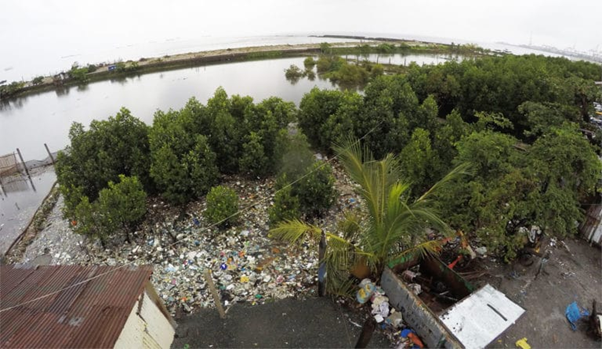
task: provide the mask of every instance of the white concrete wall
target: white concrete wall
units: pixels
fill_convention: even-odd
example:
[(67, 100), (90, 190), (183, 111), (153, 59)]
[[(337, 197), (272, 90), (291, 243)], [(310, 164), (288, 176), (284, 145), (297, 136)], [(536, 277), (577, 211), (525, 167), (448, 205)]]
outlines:
[[(166, 349), (170, 348), (174, 338), (175, 330), (168, 320), (161, 312), (145, 291), (137, 302), (136, 302), (116, 343), (115, 348), (131, 349), (138, 348), (148, 348), (157, 349), (162, 348)], [(138, 312), (140, 306), (140, 302), (142, 302), (139, 315)]]

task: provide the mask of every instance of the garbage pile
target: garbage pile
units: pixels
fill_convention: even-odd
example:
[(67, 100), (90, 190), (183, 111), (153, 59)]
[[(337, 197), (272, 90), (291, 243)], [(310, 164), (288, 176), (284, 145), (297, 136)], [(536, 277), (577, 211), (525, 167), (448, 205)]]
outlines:
[(381, 330), (383, 330), (391, 342), (397, 349), (410, 348), (423, 348), (424, 345), (414, 330), (407, 326), (403, 321), (402, 314), (390, 306), (389, 300), (384, 291), (380, 286), (376, 286), (370, 279), (363, 279), (359, 285), (359, 289), (356, 295), (356, 300), (361, 304), (365, 304), (370, 301), (371, 309), (371, 314)]
[[(61, 212), (64, 202), (62, 196), (45, 225), (45, 229), (39, 233), (34, 243), (30, 245), (22, 262), (32, 261), (36, 256), (47, 254), (52, 257), (50, 264), (117, 265), (154, 265), (153, 284), (173, 316), (178, 308), (188, 313), (202, 307), (211, 307), (215, 304), (203, 273), (208, 268), (225, 307), (241, 301), (257, 305), (274, 299), (312, 295), (317, 291), (318, 245), (312, 241), (293, 248), (278, 244), (268, 237), (268, 211), (274, 196), (273, 179), (250, 180), (234, 177), (225, 180), (223, 184), (234, 189), (238, 193), (241, 212), (236, 223), (228, 229), (212, 227), (202, 216), (207, 204), (203, 198), (184, 207), (172, 206), (156, 197), (150, 200), (144, 222), (129, 237), (118, 233), (105, 247), (98, 241), (92, 241), (74, 233), (70, 228), (70, 222), (62, 218)], [(339, 166), (334, 165), (337, 189), (340, 195), (337, 203), (323, 219), (314, 223), (333, 231), (342, 215), (343, 209), (358, 207), (360, 203), (353, 193), (354, 184)]]

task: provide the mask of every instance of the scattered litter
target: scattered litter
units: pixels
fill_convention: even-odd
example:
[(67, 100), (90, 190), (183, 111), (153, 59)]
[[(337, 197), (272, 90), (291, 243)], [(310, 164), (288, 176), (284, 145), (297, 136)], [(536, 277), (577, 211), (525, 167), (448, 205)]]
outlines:
[(359, 328), (363, 328), (361, 327), (363, 326), (355, 322), (350, 319), (348, 319), (350, 323)]
[(363, 279), (360, 283), (356, 298), (359, 303), (362, 304), (366, 303), (370, 298), (374, 292), (376, 287), (375, 286), (370, 279)]
[(487, 248), (484, 246), (476, 248), (474, 250), (477, 254), (481, 256), (485, 256), (487, 253)]
[(416, 283), (411, 283), (413, 284), (409, 284), (408, 286), (412, 291), (415, 295), (419, 295), (422, 291), (422, 289), (421, 285)]
[(403, 272), (401, 275), (403, 280), (407, 282), (413, 282), (414, 279), (417, 275), (418, 274), (414, 272), (408, 269), (408, 270), (403, 271)]
[(401, 325), (403, 320), (400, 312), (393, 312), (387, 317), (386, 321), (387, 323), (395, 328), (399, 328)]
[(580, 318), (585, 317), (590, 315), (588, 311), (586, 309), (580, 308), (577, 304), (576, 301), (573, 302), (567, 306), (565, 314), (567, 319), (569, 322), (574, 332), (577, 328), (576, 323)]
[(516, 341), (515, 345), (519, 348), (524, 349), (531, 349), (531, 347), (527, 342), (527, 338), (525, 337), (521, 339), (517, 341)]

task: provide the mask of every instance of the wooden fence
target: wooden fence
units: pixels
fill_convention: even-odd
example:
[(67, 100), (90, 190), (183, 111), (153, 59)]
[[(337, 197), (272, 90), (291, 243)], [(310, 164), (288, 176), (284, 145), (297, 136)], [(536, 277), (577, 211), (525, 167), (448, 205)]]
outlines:
[(9, 176), (14, 174), (18, 172), (18, 164), (16, 158), (15, 153), (10, 153), (12, 154), (8, 154), (0, 156), (0, 177)]

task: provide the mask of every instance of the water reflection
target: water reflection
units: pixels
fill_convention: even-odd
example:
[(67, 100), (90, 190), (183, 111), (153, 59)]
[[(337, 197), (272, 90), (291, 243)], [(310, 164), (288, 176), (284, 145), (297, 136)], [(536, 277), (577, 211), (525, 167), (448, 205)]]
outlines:
[(15, 175), (10, 177), (0, 179), (0, 186), (2, 190), (2, 195), (8, 197), (12, 193), (20, 192), (25, 191), (31, 190), (36, 191), (35, 185), (31, 181), (31, 180), (24, 176), (19, 175)]
[(56, 87), (55, 92), (57, 97), (64, 97), (69, 95), (70, 87), (61, 85)]
[(250, 95), (256, 102), (272, 96), (277, 96), (285, 100), (299, 103), (304, 94), (316, 86), (320, 88), (333, 88), (329, 82), (316, 79), (312, 81), (305, 79), (298, 81), (294, 86), (287, 82), (282, 72), (292, 64), (302, 66), (304, 58), (285, 58), (279, 59), (231, 63), (193, 67), (121, 78), (91, 83), (84, 89), (64, 87), (53, 91), (28, 96), (26, 104), (22, 98), (9, 104), (16, 105), (23, 103), (20, 107), (0, 110), (0, 154), (9, 152), (18, 147), (22, 150), (26, 160), (46, 158), (46, 152), (42, 144), (47, 143), (52, 150), (64, 149), (68, 143), (68, 132), (72, 122), (77, 121), (87, 126), (94, 119), (105, 119), (119, 111), (120, 107), (126, 107), (137, 117), (148, 124), (152, 124), (153, 113), (158, 109), (164, 110), (182, 108), (190, 97), (195, 97), (203, 103), (209, 99), (218, 87), (222, 87), (230, 94)]
[(56, 180), (56, 176), (51, 167), (48, 171), (32, 173), (31, 179), (24, 175), (17, 175), (1, 179), (0, 208), (0, 254), (4, 254), (8, 248), (24, 229)]

